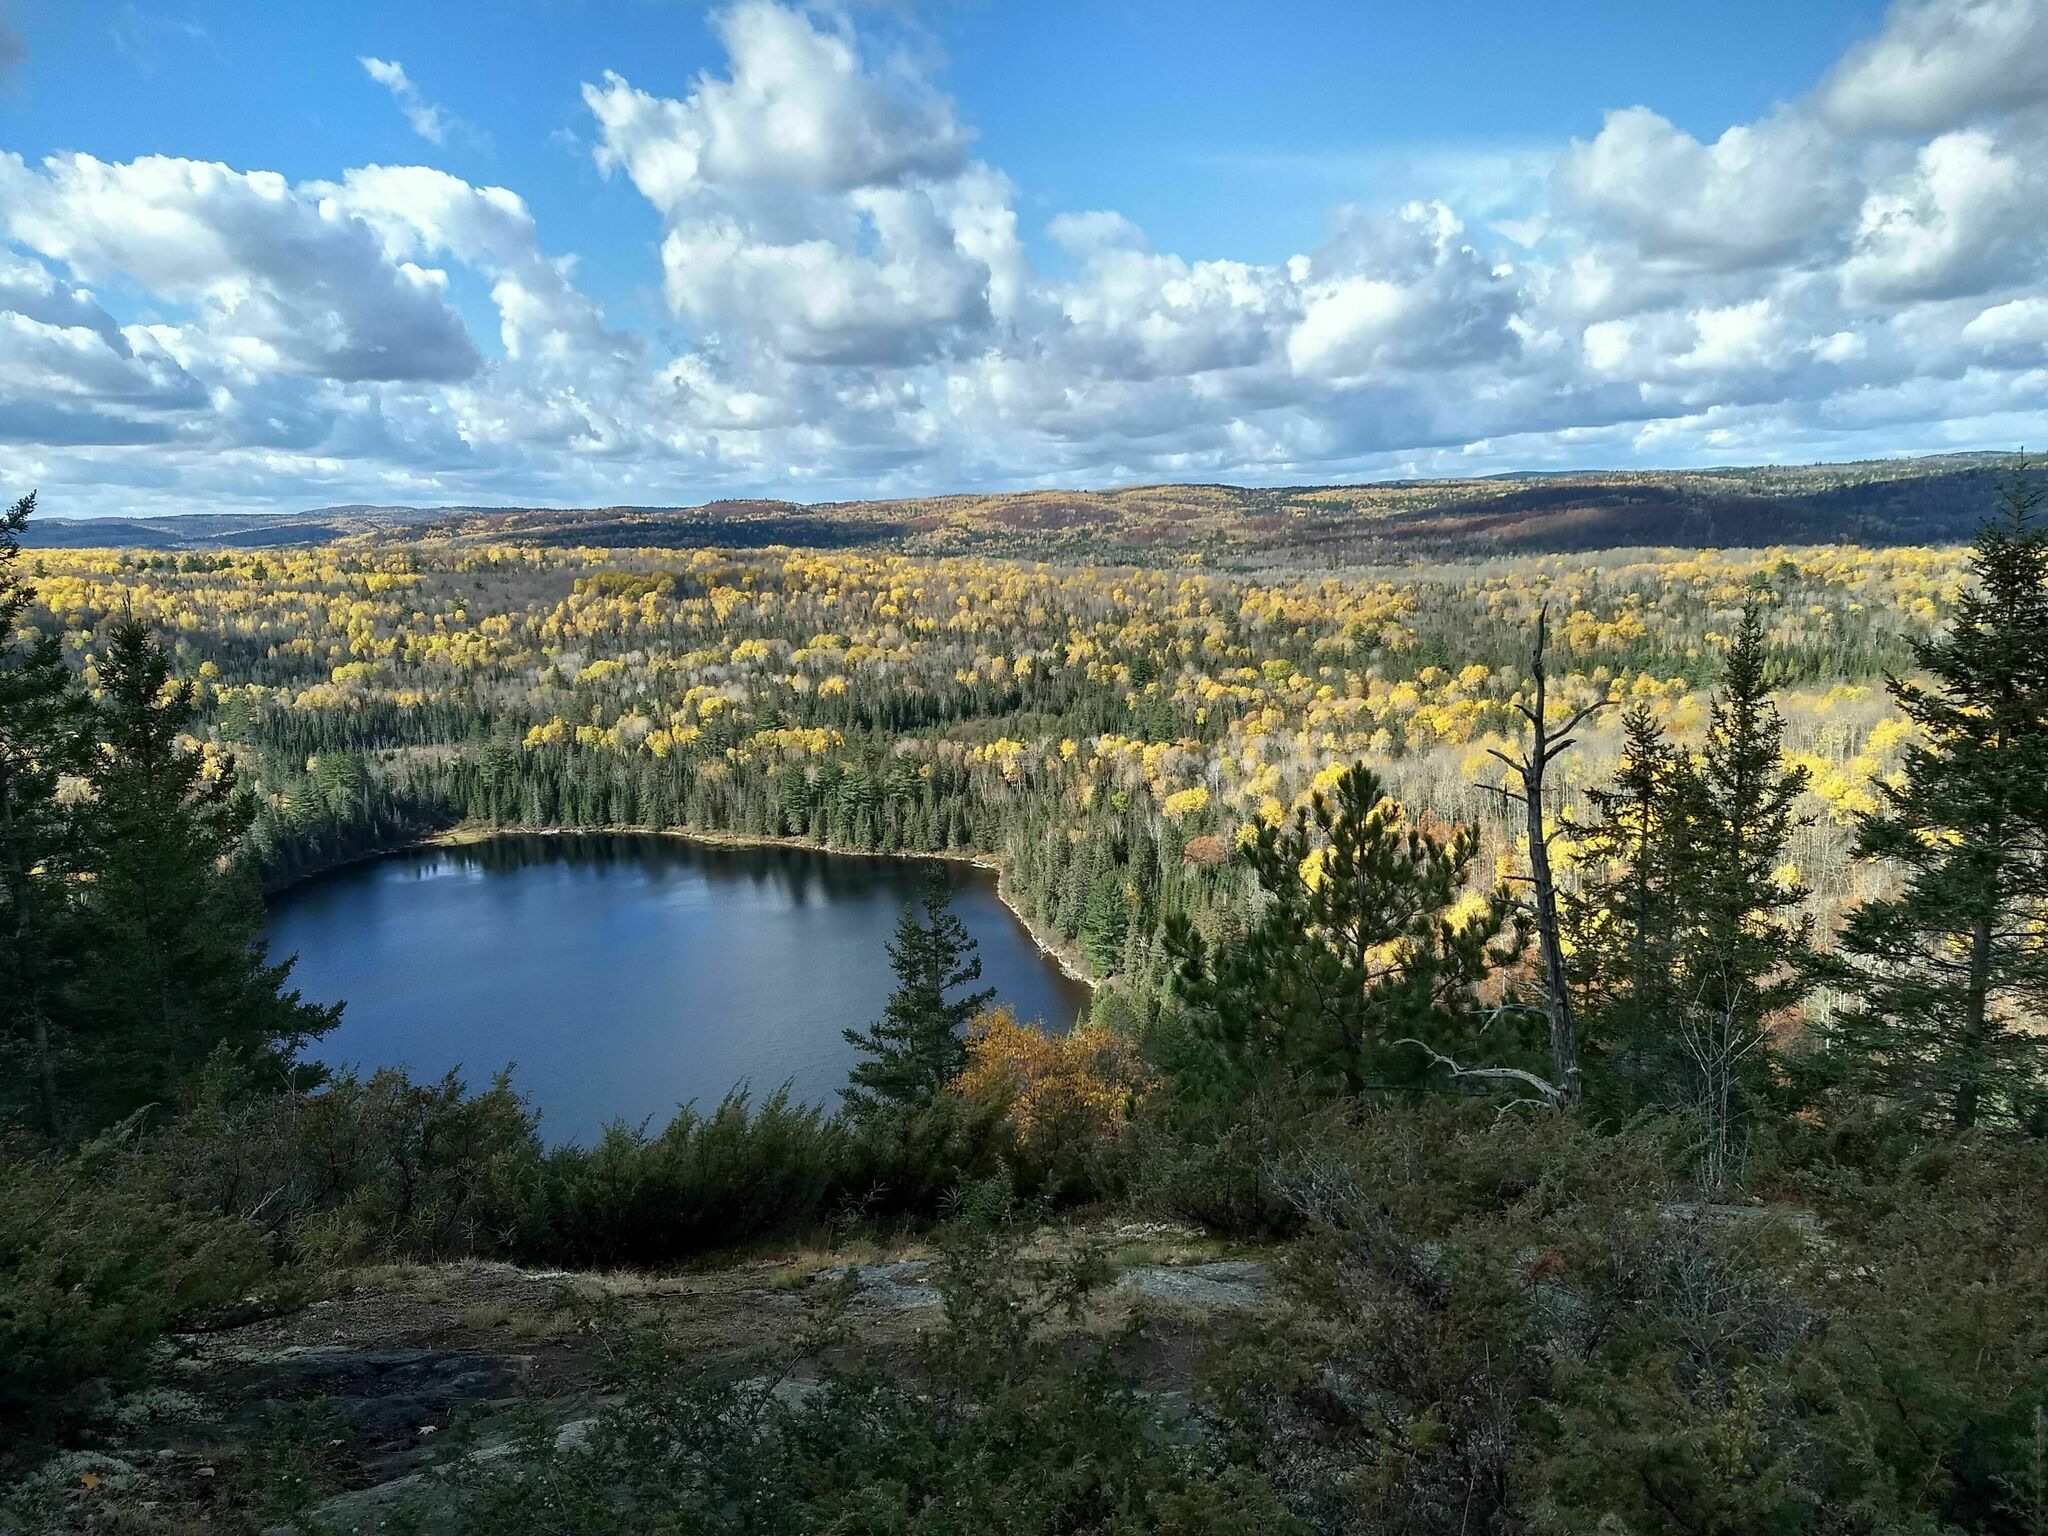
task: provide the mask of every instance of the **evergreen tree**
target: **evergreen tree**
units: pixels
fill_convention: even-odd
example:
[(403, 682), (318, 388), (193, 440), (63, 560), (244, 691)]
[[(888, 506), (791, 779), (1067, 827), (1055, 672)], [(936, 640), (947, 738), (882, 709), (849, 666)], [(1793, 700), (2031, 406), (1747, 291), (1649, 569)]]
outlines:
[(23, 624), (34, 594), (21, 567), (21, 536), (36, 505), (33, 492), (0, 514), (0, 1052), (0, 1100), (18, 1098), (51, 1136), (63, 1133), (60, 1081), (66, 1074), (65, 1041), (54, 1016), (70, 958), (77, 845), (74, 814), (58, 797), (62, 775), (82, 772), (88, 761), (88, 704), (64, 661), (57, 635), (30, 636)]
[(311, 1005), (284, 988), (292, 962), (270, 963), (261, 935), (263, 914), (258, 893), (235, 857), (253, 812), (236, 787), (232, 759), (206, 756), (185, 735), (197, 710), (192, 682), (173, 679), (169, 655), (131, 615), (109, 624), (106, 648), (97, 660), (99, 754), (90, 771), (94, 877), (85, 909), (93, 964), (77, 986), (75, 1023), (96, 1066), (91, 1114), (104, 1121), (146, 1104), (166, 1102), (214, 1051), (226, 1046), (252, 1065), (267, 1063), (285, 1073), (296, 1045), (334, 1025), (340, 1008)]
[(1239, 863), (1259, 887), (1257, 916), (1242, 938), (1211, 953), (1183, 916), (1170, 918), (1165, 941), (1179, 965), (1178, 984), (1223, 1091), (1239, 1091), (1272, 1074), (1291, 1075), (1359, 1099), (1374, 1089), (1418, 1084), (1431, 1069), (1429, 1051), (1456, 1048), (1476, 1034), (1482, 987), (1527, 946), (1527, 926), (1505, 889), (1467, 896), (1478, 836), (1469, 826), (1442, 833), (1414, 821), (1362, 762), (1345, 771), (1329, 796), (1318, 791), (1285, 828), (1264, 824), (1238, 852)]
[(1575, 963), (1618, 1110), (1679, 1108), (1701, 1119), (1701, 1179), (1710, 1189), (1724, 1189), (1733, 1176), (1749, 1104), (1767, 1077), (1769, 1021), (1797, 1003), (1811, 982), (1811, 921), (1799, 912), (1807, 893), (1786, 865), (1807, 774), (1783, 764), (1783, 720), (1771, 697), (1762, 609), (1754, 598), (1743, 608), (1698, 754), (1675, 751), (1646, 708), (1625, 715), (1623, 760), (1611, 785), (1590, 795), (1599, 817), (1583, 839), (1593, 877), (1572, 902)]
[(1685, 796), (1678, 791), (1688, 768), (1647, 704), (1624, 714), (1622, 759), (1609, 786), (1587, 792), (1595, 818), (1580, 836), (1585, 881), (1566, 903), (1574, 960), (1574, 978), (1592, 1049), (1601, 1062), (1601, 1097), (1619, 1097), (1612, 1107), (1623, 1111), (1660, 1099), (1674, 1072), (1669, 1027), (1676, 990), (1675, 962), (1684, 905)]
[(1960, 1133), (1987, 1119), (2040, 1119), (2044, 1040), (2039, 1028), (2048, 999), (2048, 541), (2034, 515), (2042, 497), (2020, 464), (2005, 495), (2006, 513), (1979, 532), (1971, 564), (1973, 579), (1945, 635), (1914, 644), (1915, 661), (1927, 680), (1892, 678), (1889, 690), (1920, 736), (1905, 753), (1903, 783), (1879, 785), (1881, 804), (1859, 827), (1858, 853), (1894, 863), (1905, 875), (1901, 892), (1858, 909), (1842, 934), (1837, 972), (1852, 1000), (1832, 1030), (1833, 1056), (1850, 1076)]
[(967, 1025), (996, 996), (992, 987), (948, 997), (981, 977), (977, 943), (949, 908), (950, 886), (936, 868), (926, 874), (916, 899), (905, 906), (888, 951), (897, 982), (882, 1019), (863, 1030), (847, 1029), (844, 1037), (868, 1055), (851, 1072), (843, 1103), (856, 1116), (930, 1101), (957, 1075), (967, 1063), (964, 1036)]
[(1670, 817), (1679, 834), (1677, 880), (1685, 909), (1677, 960), (1673, 1021), (1683, 1074), (1680, 1104), (1700, 1115), (1703, 1133), (1700, 1170), (1707, 1189), (1723, 1191), (1733, 1178), (1749, 1103), (1767, 1078), (1770, 1021), (1798, 1003), (1811, 983), (1811, 918), (1800, 911), (1808, 893), (1786, 864), (1790, 839), (1802, 820), (1796, 804), (1809, 783), (1805, 768), (1783, 765), (1784, 724), (1767, 681), (1765, 633), (1760, 602), (1752, 597), (1745, 605), (1727, 656), (1699, 756), (1671, 778), (1676, 805)]
[(1091, 882), (1079, 917), (1078, 934), (1085, 952), (1099, 976), (1115, 969), (1122, 956), (1131, 921), (1130, 878), (1123, 869), (1111, 866), (1101, 870)]

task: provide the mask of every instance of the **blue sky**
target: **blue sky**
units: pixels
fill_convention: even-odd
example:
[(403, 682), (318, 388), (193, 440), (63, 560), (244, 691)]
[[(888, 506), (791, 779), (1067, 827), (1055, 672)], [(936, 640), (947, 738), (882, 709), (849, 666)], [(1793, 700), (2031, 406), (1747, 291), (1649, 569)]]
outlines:
[(1505, 4), (732, 4), (163, 4), (0, 8), (18, 45), (0, 87), (0, 438), (54, 513), (293, 506), (339, 501), (657, 503), (739, 493), (800, 497), (1190, 478), (1274, 483), (1602, 464), (1751, 462), (2009, 445), (2046, 425), (2048, 0)]

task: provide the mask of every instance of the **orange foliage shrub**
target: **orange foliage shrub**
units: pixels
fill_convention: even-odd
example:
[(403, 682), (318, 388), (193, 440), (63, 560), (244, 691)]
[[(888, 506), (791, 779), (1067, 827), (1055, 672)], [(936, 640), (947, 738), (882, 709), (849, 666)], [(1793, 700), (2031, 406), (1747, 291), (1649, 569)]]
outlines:
[(986, 1011), (970, 1024), (967, 1037), (968, 1065), (954, 1082), (956, 1090), (970, 1097), (1008, 1100), (1011, 1121), (1025, 1145), (1113, 1137), (1151, 1083), (1153, 1074), (1139, 1058), (1133, 1042), (1105, 1027), (1083, 1023), (1064, 1036), (1050, 1036), (1034, 1025), (1021, 1024), (1007, 1006)]

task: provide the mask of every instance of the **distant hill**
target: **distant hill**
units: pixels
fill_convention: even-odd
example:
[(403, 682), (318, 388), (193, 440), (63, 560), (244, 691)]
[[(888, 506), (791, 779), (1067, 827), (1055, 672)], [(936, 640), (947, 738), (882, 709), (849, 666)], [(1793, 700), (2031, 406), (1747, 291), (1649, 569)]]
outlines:
[(770, 500), (722, 500), (695, 506), (572, 509), (342, 506), (276, 516), (207, 514), (134, 520), (38, 519), (30, 542), (45, 546), (117, 545), (175, 550), (420, 537), (606, 546), (879, 547), (922, 553), (982, 553), (1053, 559), (1152, 561), (1194, 554), (1226, 564), (1343, 563), (1638, 546), (1752, 546), (1786, 543), (1937, 543), (1964, 540), (1993, 508), (2010, 462), (2005, 456), (1977, 454), (1840, 464), (1691, 471), (1595, 471), (1330, 486), (1244, 488), (1221, 485), (1154, 485), (1106, 491), (1064, 490), (810, 504)]
[(332, 542), (342, 538), (386, 532), (447, 517), (465, 509), (349, 506), (282, 514), (186, 514), (154, 518), (68, 518), (39, 515), (32, 520), (24, 543), (31, 547), (120, 547), (165, 550), (193, 550), (211, 547), (261, 547)]

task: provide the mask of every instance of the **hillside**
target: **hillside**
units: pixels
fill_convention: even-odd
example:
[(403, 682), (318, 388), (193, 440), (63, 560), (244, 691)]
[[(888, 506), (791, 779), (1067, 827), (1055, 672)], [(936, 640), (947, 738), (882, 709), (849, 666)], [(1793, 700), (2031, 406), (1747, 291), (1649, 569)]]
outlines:
[(802, 504), (778, 500), (717, 500), (693, 506), (572, 509), (342, 506), (274, 516), (196, 514), (186, 517), (130, 520), (40, 518), (29, 540), (39, 546), (240, 547), (438, 534), (463, 539), (613, 547), (877, 547), (922, 554), (963, 553), (1146, 562), (1197, 554), (1223, 564), (1357, 563), (1641, 546), (1752, 546), (1788, 543), (1889, 545), (1962, 541), (1991, 509), (2008, 462), (2002, 455), (1958, 455), (1844, 464), (1695, 471), (1600, 471), (1317, 487), (1246, 488), (1220, 485), (1167, 485)]

